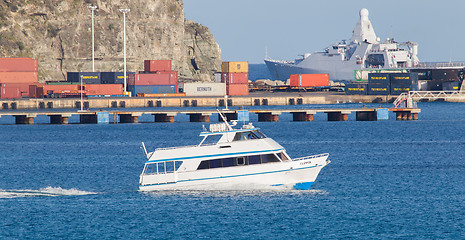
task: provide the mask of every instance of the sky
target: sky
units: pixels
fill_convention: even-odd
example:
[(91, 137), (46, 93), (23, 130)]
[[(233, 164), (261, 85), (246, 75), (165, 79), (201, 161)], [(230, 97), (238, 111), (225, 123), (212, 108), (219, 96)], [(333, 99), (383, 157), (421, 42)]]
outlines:
[(359, 10), (366, 7), (369, 11), (369, 16), (376, 34), (383, 41), (390, 37), (399, 42), (413, 41), (419, 44), (419, 57), (421, 62), (436, 62), (465, 61), (465, 0), (389, 0), (385, 1), (373, 0), (332, 0), (328, 1), (306, 0), (232, 0), (184, 0), (185, 14), (186, 18), (208, 27), (222, 50), (222, 61), (249, 61), (249, 63), (262, 63), (267, 53), (269, 58), (280, 60), (292, 60), (305, 53), (310, 53), (323, 50), (327, 47), (344, 39), (350, 39), (352, 32), (359, 18)]

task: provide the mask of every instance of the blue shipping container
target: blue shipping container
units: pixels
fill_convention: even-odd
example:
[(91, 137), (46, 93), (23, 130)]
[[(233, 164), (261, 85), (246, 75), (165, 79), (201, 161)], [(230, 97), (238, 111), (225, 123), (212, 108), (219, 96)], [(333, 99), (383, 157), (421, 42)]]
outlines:
[(70, 82), (80, 82), (81, 80), (81, 75), (83, 84), (101, 84), (101, 77), (100, 72), (67, 72), (67, 81)]
[(378, 108), (377, 111), (377, 120), (389, 120), (389, 109), (385, 108)]
[(109, 122), (109, 112), (97, 112), (97, 123), (100, 124), (108, 124)]
[(345, 91), (346, 95), (367, 95), (367, 84), (354, 83), (350, 83), (345, 85)]
[[(124, 72), (101, 72), (101, 80), (102, 84), (124, 84)], [(129, 74), (134, 74), (134, 72), (126, 72), (126, 81), (127, 79)]]
[(391, 84), (405, 84), (403, 85), (417, 84), (418, 82), (418, 73), (414, 72), (412, 73), (391, 73), (390, 76), (390, 80)]
[(390, 74), (388, 73), (369, 73), (368, 76), (368, 83), (371, 84), (386, 84), (386, 85), (390, 84)]
[(390, 87), (387, 83), (387, 85), (377, 84), (368, 84), (368, 95), (389, 95), (390, 93)]
[(130, 91), (131, 92), (133, 96), (138, 96), (136, 95), (140, 93), (153, 94), (157, 94), (172, 93), (176, 93), (176, 85), (128, 85), (128, 91)]

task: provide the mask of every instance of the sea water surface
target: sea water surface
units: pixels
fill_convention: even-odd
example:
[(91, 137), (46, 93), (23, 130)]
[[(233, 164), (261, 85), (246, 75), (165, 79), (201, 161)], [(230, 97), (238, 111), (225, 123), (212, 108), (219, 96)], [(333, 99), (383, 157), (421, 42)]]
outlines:
[[(204, 123), (190, 123), (187, 116), (178, 116), (175, 123), (110, 124), (88, 125), (74, 123), (67, 125), (50, 125), (47, 118), (36, 118), (36, 125), (14, 125), (12, 118), (0, 118), (0, 239), (246, 239), (438, 239), (465, 239), (465, 103), (418, 103), (422, 110), (419, 121), (395, 121), (392, 113), (389, 121), (357, 122), (353, 113), (348, 122), (327, 122), (325, 114), (316, 114), (314, 122), (293, 122), (290, 114), (281, 114), (279, 122), (257, 122), (257, 117), (251, 113), (251, 121), (266, 134), (284, 146), (292, 158), (329, 152), (331, 163), (322, 170), (310, 191), (303, 191), (279, 189), (273, 190), (255, 190), (245, 187), (232, 191), (212, 190), (206, 191), (168, 191), (148, 193), (138, 192), (138, 179), (144, 164), (144, 157), (139, 146), (143, 140), (149, 149), (196, 144), (201, 140), (198, 136)], [(336, 107), (361, 107), (363, 104), (341, 104)], [(320, 105), (295, 106), (296, 107), (332, 107)], [(141, 121), (152, 121), (151, 116)], [(210, 118), (216, 122), (216, 115)]]

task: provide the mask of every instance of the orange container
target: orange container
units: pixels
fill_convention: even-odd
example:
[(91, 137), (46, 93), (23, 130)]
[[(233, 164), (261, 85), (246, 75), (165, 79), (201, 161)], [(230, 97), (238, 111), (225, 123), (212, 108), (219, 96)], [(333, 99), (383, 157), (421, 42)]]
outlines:
[(46, 84), (40, 83), (36, 83), (38, 84), (30, 85), (29, 86), (29, 98), (43, 98), (43, 86)]
[(172, 71), (172, 64), (171, 60), (145, 60), (144, 63), (144, 71), (147, 72), (159, 72), (157, 71), (167, 72)]
[(291, 74), (290, 77), (290, 86), (293, 87), (316, 87), (329, 86), (329, 75), (327, 74)]
[(178, 82), (178, 72), (159, 72), (155, 73), (150, 73), (130, 74), (128, 77), (128, 85), (176, 85)]
[(29, 85), (31, 84), (23, 83), (1, 83), (0, 86), (0, 98), (3, 99), (15, 99), (29, 96)]
[(0, 58), (0, 72), (37, 72), (38, 70), (38, 61), (37, 59), (25, 58)]
[(122, 95), (123, 93), (123, 85), (121, 84), (88, 84), (84, 87), (86, 95)]
[(38, 81), (38, 72), (0, 72), (0, 83), (37, 83)]
[(64, 93), (75, 92), (80, 90), (80, 85), (72, 84), (67, 84), (65, 85), (46, 85), (44, 86), (43, 93), (44, 95), (56, 93)]
[(222, 73), (221, 76), (221, 81), (226, 83), (227, 84), (248, 84), (248, 73), (234, 73), (228, 72), (230, 73)]
[(229, 84), (231, 85), (227, 85), (227, 95), (232, 96), (244, 96), (249, 94), (248, 84)]
[(248, 62), (223, 62), (222, 65), (222, 72), (227, 73), (225, 72), (240, 73), (245, 73), (249, 72), (249, 69)]

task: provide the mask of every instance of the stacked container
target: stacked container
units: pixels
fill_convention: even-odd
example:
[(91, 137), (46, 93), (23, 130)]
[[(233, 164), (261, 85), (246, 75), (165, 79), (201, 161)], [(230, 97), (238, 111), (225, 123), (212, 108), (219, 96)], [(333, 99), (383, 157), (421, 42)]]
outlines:
[[(124, 84), (124, 72), (101, 72), (101, 83), (104, 84)], [(136, 74), (133, 72), (126, 72), (126, 80), (128, 80), (128, 76), (131, 74)]]
[(390, 94), (393, 95), (399, 95), (404, 92), (413, 91), (417, 91), (418, 89), (418, 73), (394, 73), (390, 74)]
[(248, 95), (249, 91), (248, 84), (248, 62), (223, 62), (222, 67), (221, 82), (226, 83), (226, 94), (231, 96), (235, 96)]
[(19, 98), (29, 95), (29, 86), (34, 85), (38, 83), (38, 60), (29, 58), (0, 58), (0, 98), (6, 99), (7, 98)]
[(367, 91), (368, 95), (389, 95), (390, 93), (390, 74), (388, 73), (370, 73), (368, 76), (368, 89)]
[(324, 87), (329, 86), (329, 74), (291, 74), (290, 77), (290, 86), (293, 87)]
[(82, 83), (85, 84), (101, 84), (101, 73), (99, 72), (67, 72), (67, 81), (69, 82), (73, 82), (80, 83), (81, 81), (81, 76), (82, 78)]
[(178, 77), (178, 72), (172, 70), (172, 65), (171, 60), (144, 60), (144, 71), (137, 74), (132, 74), (128, 75), (128, 89), (134, 96), (146, 94), (158, 94), (173, 93), (177, 93)]
[(367, 84), (361, 83), (350, 83), (345, 85), (345, 91), (346, 95), (367, 95)]

